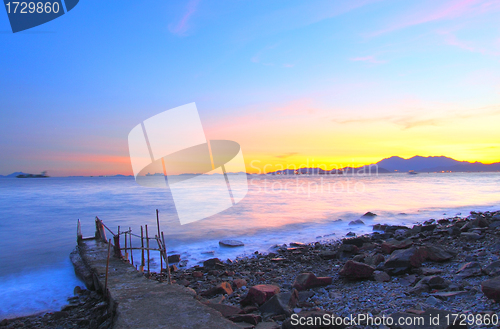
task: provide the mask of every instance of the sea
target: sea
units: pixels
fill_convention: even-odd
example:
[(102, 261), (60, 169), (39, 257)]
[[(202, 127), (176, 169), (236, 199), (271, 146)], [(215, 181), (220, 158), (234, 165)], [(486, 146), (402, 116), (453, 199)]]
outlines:
[[(169, 254), (180, 254), (184, 265), (188, 267), (200, 264), (206, 259), (217, 257), (223, 260), (254, 255), (255, 251), (266, 253), (275, 250), (276, 246), (293, 242), (310, 242), (340, 239), (350, 232), (358, 235), (371, 232), (375, 223), (382, 223), (412, 226), (427, 220), (469, 215), (471, 211), (492, 211), (500, 209), (500, 173), (421, 173), (414, 175), (403, 173), (360, 175), (282, 175), (247, 175), (249, 187), (246, 197), (234, 206), (208, 218), (184, 225), (180, 224), (169, 188), (149, 188), (138, 185), (132, 177), (57, 177), (34, 179), (0, 178), (0, 319), (59, 310), (73, 294), (74, 287), (84, 285), (75, 275), (69, 256), (76, 245), (77, 221), (81, 221), (83, 236), (93, 236), (95, 231), (95, 216), (99, 217), (112, 231), (131, 229), (134, 234), (140, 234), (141, 225), (148, 225), (149, 231), (156, 232), (156, 209), (158, 209), (161, 229), (164, 233)], [(221, 239), (241, 240), (245, 246), (230, 249), (219, 245)], [(152, 252), (151, 270), (159, 269), (160, 256)], [(361, 218), (365, 225), (349, 226), (349, 222)], [(140, 265), (140, 253), (134, 253), (134, 265)], [(361, 217), (368, 211), (375, 213), (376, 217)], [(141, 241), (134, 237), (131, 243), (138, 247)], [(193, 186), (192, 194), (197, 196), (197, 188)]]

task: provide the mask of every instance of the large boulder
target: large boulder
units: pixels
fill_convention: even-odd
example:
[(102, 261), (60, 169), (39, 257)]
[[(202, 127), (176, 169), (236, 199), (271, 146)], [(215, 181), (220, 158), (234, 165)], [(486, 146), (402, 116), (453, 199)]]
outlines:
[(427, 248), (423, 247), (412, 247), (408, 249), (403, 249), (394, 251), (390, 256), (384, 263), (384, 267), (389, 270), (393, 273), (397, 273), (402, 272), (408, 270), (412, 267), (420, 267), (427, 258)]
[(268, 301), (271, 297), (280, 292), (280, 288), (278, 286), (266, 284), (257, 285), (250, 288), (248, 293), (244, 299), (240, 301), (242, 305), (252, 305), (254, 304), (261, 305)]
[(279, 293), (271, 297), (268, 301), (263, 304), (260, 308), (261, 313), (266, 314), (274, 314), (278, 315), (280, 314), (284, 314), (289, 317), (293, 312), (294, 307), (296, 306), (299, 299), (299, 292), (295, 289), (291, 292), (287, 292)]
[(455, 252), (448, 249), (433, 245), (428, 245), (425, 247), (427, 250), (427, 259), (431, 261), (438, 262), (442, 262), (447, 261), (453, 258), (456, 254)]
[(296, 289), (300, 291), (305, 290), (316, 287), (322, 286), (326, 286), (332, 283), (332, 278), (330, 277), (317, 277), (312, 273), (308, 272), (310, 273), (302, 273), (297, 276), (292, 286)]
[(223, 264), (221, 260), (217, 258), (213, 258), (205, 261), (203, 263), (204, 268), (211, 269), (218, 268), (222, 268), (223, 266)]
[(500, 302), (500, 276), (495, 278), (484, 281), (481, 284), (481, 288), (484, 294), (490, 299), (492, 299), (496, 302)]
[(176, 263), (180, 262), (181, 258), (181, 255), (179, 254), (173, 254), (175, 255), (171, 255), (167, 257), (169, 263)]
[(244, 243), (240, 241), (236, 240), (221, 240), (220, 242), (219, 240), (219, 245), (227, 247), (235, 247), (244, 246)]
[(349, 260), (345, 264), (339, 273), (342, 276), (348, 279), (365, 279), (370, 278), (375, 270), (375, 268), (369, 265), (355, 261)]
[(381, 248), (384, 253), (389, 254), (396, 250), (409, 248), (413, 245), (413, 241), (409, 239), (408, 239), (401, 241), (393, 240), (387, 241), (382, 243)]

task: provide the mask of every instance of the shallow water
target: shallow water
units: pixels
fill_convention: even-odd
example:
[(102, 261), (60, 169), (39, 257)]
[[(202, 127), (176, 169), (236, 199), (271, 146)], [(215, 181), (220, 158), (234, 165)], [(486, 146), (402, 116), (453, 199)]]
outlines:
[[(308, 242), (340, 238), (350, 231), (360, 234), (371, 231), (373, 223), (411, 224), (432, 218), (452, 217), (459, 213), (465, 216), (472, 210), (500, 210), (500, 173), (432, 173), (415, 175), (399, 174), (383, 174), (376, 176), (249, 176), (249, 192), (245, 199), (232, 208), (204, 220), (180, 226), (171, 196), (167, 189), (147, 188), (137, 185), (132, 177), (116, 177), (27, 179), (5, 178), (0, 181), (0, 318), (16, 316), (57, 309), (66, 303), (66, 298), (71, 295), (75, 285), (81, 284), (75, 277), (68, 256), (76, 243), (76, 222), (80, 218), (84, 236), (94, 235), (94, 217), (99, 216), (114, 232), (119, 224), (122, 229), (131, 227), (134, 233), (140, 234), (140, 225), (148, 224), (150, 231), (156, 232), (155, 209), (159, 209), (161, 225), (170, 253), (181, 253), (182, 259), (189, 260), (188, 267), (213, 256), (223, 259), (252, 254), (255, 250), (270, 251), (273, 245), (295, 241)], [(359, 217), (367, 211), (378, 213), (374, 219), (364, 219), (366, 226), (349, 226), (348, 222)], [(245, 243), (245, 247), (231, 248), (218, 247), (219, 239), (238, 239)], [(134, 254), (135, 263), (139, 262), (140, 254)], [(138, 246), (140, 242), (134, 238), (133, 244)], [(160, 267), (153, 261), (152, 267)]]

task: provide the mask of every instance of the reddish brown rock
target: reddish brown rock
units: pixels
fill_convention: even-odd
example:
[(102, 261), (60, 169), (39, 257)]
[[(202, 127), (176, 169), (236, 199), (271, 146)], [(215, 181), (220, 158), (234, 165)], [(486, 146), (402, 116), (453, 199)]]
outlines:
[(239, 308), (234, 306), (222, 304), (214, 304), (210, 303), (206, 305), (218, 311), (225, 317), (227, 317), (242, 313), (243, 311)]
[(221, 268), (223, 267), (223, 264), (221, 260), (217, 258), (211, 258), (213, 259), (209, 259), (203, 262), (203, 266), (208, 269)]
[(244, 322), (249, 323), (255, 325), (262, 321), (262, 317), (260, 315), (252, 314), (237, 314), (235, 315), (229, 316), (228, 319), (234, 322)]
[(349, 279), (365, 279), (371, 277), (371, 276), (375, 270), (375, 268), (369, 265), (362, 263), (349, 260), (345, 264), (339, 273), (340, 275)]
[(387, 241), (383, 243), (382, 242), (381, 248), (384, 253), (389, 254), (396, 250), (409, 248), (413, 245), (413, 241), (409, 240), (411, 239), (405, 239), (407, 240), (399, 241), (396, 240), (392, 241)]
[(305, 290), (316, 287), (328, 285), (332, 283), (332, 278), (330, 277), (317, 277), (312, 273), (302, 273), (297, 276), (293, 284), (293, 287), (300, 291)]
[(193, 277), (198, 278), (199, 278), (203, 277), (203, 273), (200, 271), (193, 271), (192, 274)]
[(235, 288), (242, 288), (240, 287), (245, 286), (247, 285), (247, 281), (243, 279), (235, 279), (234, 281), (233, 279), (233, 284)]
[(168, 262), (171, 263), (176, 263), (180, 262), (181, 258), (180, 254), (176, 254), (168, 256)]
[(394, 272), (394, 270), (407, 270), (412, 267), (421, 267), (422, 263), (427, 257), (427, 248), (423, 247), (412, 247), (408, 249), (397, 250), (392, 253), (388, 259), (384, 262), (384, 267)]
[(222, 282), (215, 287), (208, 290), (200, 294), (203, 296), (213, 296), (219, 294), (231, 294), (233, 291), (231, 286), (230, 283), (226, 282)]
[(481, 284), (481, 288), (483, 292), (489, 299), (493, 299), (496, 302), (500, 302), (500, 277), (497, 277), (492, 279), (484, 281)]
[(242, 305), (247, 305), (256, 304), (261, 305), (271, 298), (271, 297), (280, 292), (280, 287), (273, 285), (263, 284), (261, 285), (257, 285), (250, 288), (248, 293), (246, 296), (241, 302)]

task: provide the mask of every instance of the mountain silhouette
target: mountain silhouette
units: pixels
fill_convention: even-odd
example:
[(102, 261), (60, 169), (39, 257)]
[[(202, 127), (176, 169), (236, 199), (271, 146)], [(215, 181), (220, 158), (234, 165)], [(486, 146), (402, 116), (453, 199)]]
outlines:
[(398, 171), (402, 172), (413, 170), (413, 171), (422, 172), (456, 171), (461, 172), (483, 172), (500, 171), (500, 163), (486, 164), (475, 162), (460, 161), (444, 156), (431, 156), (427, 157), (417, 156), (407, 159), (396, 156), (394, 156), (380, 160), (377, 164), (380, 168), (384, 168), (391, 172)]

